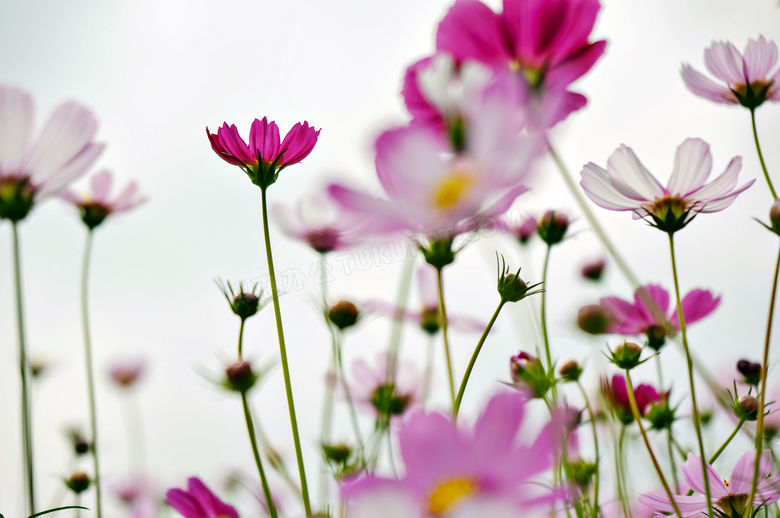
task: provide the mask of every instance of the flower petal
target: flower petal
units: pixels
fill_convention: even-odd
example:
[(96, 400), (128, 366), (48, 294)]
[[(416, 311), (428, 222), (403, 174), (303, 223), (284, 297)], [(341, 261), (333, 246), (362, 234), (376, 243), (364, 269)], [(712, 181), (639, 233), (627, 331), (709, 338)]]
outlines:
[(664, 195), (664, 189), (655, 178), (641, 163), (631, 148), (622, 145), (608, 158), (607, 170), (609, 174), (609, 179), (613, 186), (623, 195), (639, 201), (651, 201)]
[(258, 151), (262, 160), (267, 163), (271, 163), (275, 161), (283, 149), (280, 143), (280, 133), (278, 127), (275, 122), (268, 122), (267, 117), (263, 117), (262, 120), (255, 119), (251, 125), (249, 139), (249, 152), (254, 162), (256, 162)]
[(728, 86), (719, 85), (710, 79), (694, 69), (688, 64), (684, 64), (682, 68), (681, 75), (687, 88), (697, 95), (711, 100), (717, 102), (728, 104), (738, 104), (738, 100)]
[(437, 51), (450, 53), (456, 60), (476, 60), (498, 69), (504, 69), (508, 67), (511, 57), (504, 38), (500, 16), (480, 1), (474, 0), (458, 0), (449, 10), (438, 26), (436, 38), (436, 45)]
[(86, 172), (98, 158), (105, 148), (105, 144), (97, 144), (91, 143), (86, 146), (74, 157), (57, 171), (49, 176), (41, 184), (39, 178), (33, 178), (39, 187), (36, 193), (36, 198), (40, 199), (50, 195), (59, 193), (63, 188)]
[(280, 166), (287, 166), (300, 162), (310, 154), (317, 142), (319, 134), (321, 130), (316, 130), (305, 121), (302, 123), (296, 123), (286, 135), (281, 144), (282, 159), (278, 162)]
[[(735, 494), (749, 494), (751, 489), (754, 472), (754, 465), (756, 458), (756, 451), (748, 451), (740, 457), (733, 470), (729, 482), (729, 490)], [(759, 464), (758, 480), (762, 481), (768, 477), (772, 469), (772, 457), (770, 451), (764, 449)]]
[(709, 144), (698, 138), (687, 138), (676, 150), (674, 168), (668, 186), (669, 193), (673, 195), (678, 194), (685, 198), (687, 194), (699, 188), (704, 184), (712, 169), (712, 158)]
[(706, 49), (704, 57), (706, 68), (715, 76), (730, 85), (741, 83), (745, 84), (744, 63), (742, 56), (735, 46), (729, 42), (713, 42), (710, 48)]
[(512, 391), (497, 394), (491, 398), (474, 427), (474, 447), (479, 457), (488, 461), (503, 457), (512, 447), (523, 419), (526, 399), (520, 392)]
[(595, 164), (589, 163), (584, 166), (581, 175), (581, 180), (580, 184), (588, 197), (596, 204), (606, 209), (622, 211), (629, 210), (634, 210), (639, 207), (637, 201), (630, 198), (617, 191), (610, 180), (610, 176), (608, 172)]
[[(705, 494), (704, 479), (702, 468), (701, 458), (689, 453), (687, 459), (681, 466), (686, 483), (695, 491), (701, 494)], [(706, 464), (707, 470), (707, 476), (709, 480), (710, 494), (714, 500), (727, 496), (729, 492), (723, 481), (711, 465)]]
[[(696, 289), (688, 293), (682, 300), (683, 314), (685, 318), (686, 326), (704, 318), (716, 309), (719, 305), (720, 301), (720, 297), (713, 297), (711, 291)], [(672, 314), (671, 321), (677, 328), (679, 319), (678, 321), (677, 309)]]
[(605, 52), (607, 43), (604, 39), (585, 46), (549, 71), (545, 76), (545, 82), (552, 85), (563, 85), (571, 83), (586, 73), (593, 67), (596, 62)]
[[(650, 491), (639, 495), (638, 498), (639, 503), (659, 512), (674, 513), (675, 511), (667, 494), (663, 491)], [(705, 496), (696, 496), (674, 495), (675, 501), (682, 513), (694, 513), (704, 511), (706, 514), (707, 505)]]
[(94, 202), (107, 202), (112, 184), (112, 177), (110, 171), (106, 170), (101, 170), (101, 171), (93, 175), (91, 179), (91, 196)]
[(711, 200), (719, 199), (728, 194), (733, 190), (737, 183), (738, 175), (741, 170), (742, 160), (741, 156), (736, 156), (730, 162), (724, 172), (712, 181), (698, 189), (689, 193), (687, 198), (694, 200), (701, 203), (706, 203)]
[(747, 77), (749, 82), (766, 79), (778, 60), (778, 48), (774, 41), (767, 41), (762, 34), (758, 40), (750, 39), (747, 44), (744, 56), (744, 60)]
[(28, 93), (18, 88), (5, 86), (0, 86), (0, 171), (2, 175), (23, 173), (26, 171), (21, 171), (23, 161), (27, 150), (33, 123), (34, 111), (33, 100)]

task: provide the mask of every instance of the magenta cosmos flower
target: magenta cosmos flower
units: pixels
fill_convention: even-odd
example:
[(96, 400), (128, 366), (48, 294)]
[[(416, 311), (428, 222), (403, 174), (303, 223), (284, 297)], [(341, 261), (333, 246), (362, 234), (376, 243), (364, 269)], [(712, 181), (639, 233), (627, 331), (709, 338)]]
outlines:
[(449, 53), (458, 61), (472, 60), (481, 62), (497, 70), (516, 72), (543, 95), (547, 91), (559, 90), (566, 96), (557, 113), (545, 123), (550, 126), (563, 119), (571, 112), (583, 107), (588, 100), (580, 94), (565, 91), (566, 87), (588, 71), (603, 53), (606, 45), (606, 41), (588, 42), (600, 5), (598, 0), (503, 0), (503, 12), (497, 13), (478, 0), (457, 0), (440, 23), (437, 33), (437, 51)]
[(225, 121), (215, 134), (206, 129), (208, 138), (215, 153), (228, 163), (239, 166), (249, 177), (254, 184), (264, 189), (275, 182), (280, 171), (286, 167), (300, 162), (310, 154), (316, 144), (320, 130), (316, 130), (306, 122), (295, 124), (281, 141), (279, 129), (275, 122), (269, 122), (265, 116), (262, 120), (255, 119), (250, 128), (249, 143), (244, 142), (235, 125), (228, 126)]
[(378, 178), (390, 200), (381, 199), (340, 185), (330, 185), (329, 192), (344, 208), (365, 216), (372, 232), (383, 233), (407, 231), (425, 234), (434, 232), (440, 240), (450, 240), (458, 234), (475, 230), (493, 217), (506, 211), (518, 195), (527, 190), (522, 184), (527, 178), (534, 160), (545, 150), (543, 138), (520, 135), (526, 121), (517, 115), (516, 81), (497, 80), (491, 83), (477, 95), (471, 96), (466, 107), (470, 121), (464, 139), (464, 150), (454, 149), (447, 137), (422, 126), (412, 126), (385, 131), (376, 141), (376, 166)]
[(286, 205), (276, 204), (271, 209), (271, 215), (283, 233), (290, 238), (303, 242), (319, 253), (324, 253), (353, 247), (365, 240), (365, 234), (361, 231), (365, 225), (364, 219), (352, 212), (345, 210), (330, 197), (323, 192), (318, 192), (300, 199), (295, 208)]
[(722, 174), (710, 182), (706, 183), (712, 169), (712, 158), (709, 145), (700, 139), (688, 138), (677, 149), (674, 168), (667, 187), (662, 186), (658, 181), (641, 163), (631, 148), (622, 145), (608, 159), (606, 170), (593, 163), (586, 164), (581, 173), (581, 185), (588, 197), (596, 204), (606, 209), (620, 211), (632, 211), (635, 218), (651, 217), (652, 225), (670, 234), (681, 229), (698, 214), (718, 212), (728, 207), (738, 195), (752, 185), (755, 179), (736, 189), (737, 178), (741, 168), (741, 156), (734, 157)]
[[(739, 460), (732, 471), (731, 478), (727, 480), (720, 477), (716, 471), (707, 463), (707, 468), (712, 504), (725, 517), (732, 518), (741, 517), (745, 512), (754, 474), (755, 451), (748, 451)], [(704, 480), (700, 458), (689, 453), (687, 460), (681, 467), (687, 485), (700, 495), (689, 496), (685, 495), (676, 495), (675, 500), (685, 518), (699, 517), (707, 514), (707, 502), (705, 495)], [(761, 508), (772, 504), (780, 499), (780, 473), (769, 477), (772, 467), (772, 457), (770, 451), (764, 450), (759, 465), (759, 480), (752, 507), (757, 511)], [(653, 509), (659, 513), (673, 513), (674, 510), (666, 493), (662, 491), (652, 491), (639, 495), (639, 502)]]
[(104, 170), (91, 177), (91, 192), (83, 195), (79, 195), (69, 190), (63, 192), (60, 197), (73, 204), (79, 209), (83, 221), (91, 230), (102, 223), (109, 215), (128, 211), (133, 209), (145, 202), (146, 198), (138, 194), (138, 187), (136, 182), (130, 182), (112, 201), (110, 194), (113, 181), (111, 171)]
[(540, 487), (534, 483), (534, 478), (551, 466), (561, 440), (560, 423), (546, 425), (531, 444), (517, 442), (518, 431), (523, 421), (526, 400), (521, 394), (514, 392), (494, 395), (472, 429), (466, 430), (457, 427), (448, 416), (437, 413), (413, 413), (401, 426), (398, 435), (402, 457), (405, 465), (405, 476), (399, 480), (367, 475), (342, 486), (342, 494), (347, 498), (351, 518), (429, 518), (478, 516), (473, 512), (491, 509), (497, 513), (484, 516), (517, 516), (521, 508), (525, 517), (539, 495)]
[[(610, 315), (610, 324), (606, 332), (610, 333), (635, 336), (646, 335), (649, 346), (658, 351), (664, 344), (666, 337), (674, 336), (679, 330), (679, 320), (676, 306), (670, 314), (670, 297), (668, 291), (659, 285), (650, 284), (642, 287), (635, 292), (633, 302), (616, 297), (605, 297), (600, 300), (600, 304)], [(706, 317), (718, 307), (721, 297), (714, 297), (710, 291), (698, 289), (693, 289), (681, 300), (686, 326)], [(655, 303), (658, 311), (665, 317), (665, 321), (660, 321), (650, 309), (643, 298), (641, 290)]]
[(167, 492), (166, 502), (185, 518), (240, 518), (234, 507), (221, 501), (199, 478), (193, 477), (188, 480), (188, 488), (186, 491), (181, 489), (172, 489)]
[[(626, 384), (626, 380), (622, 375), (614, 374), (611, 380), (602, 379), (602, 392), (610, 408), (614, 411), (616, 416), (622, 423), (627, 424), (633, 423), (634, 419)], [(647, 384), (634, 385), (634, 395), (638, 410), (641, 416), (645, 415), (648, 408), (651, 404), (659, 402), (663, 399), (667, 399), (669, 394), (660, 394), (654, 386)]]
[(718, 84), (688, 65), (684, 63), (681, 74), (686, 86), (695, 94), (713, 101), (728, 104), (739, 104), (753, 110), (767, 100), (780, 102), (780, 66), (775, 70), (778, 60), (778, 49), (775, 43), (759, 36), (758, 40), (749, 39), (743, 55), (731, 42), (714, 42), (704, 53), (706, 69), (714, 76), (725, 84)]
[(14, 87), (0, 86), (0, 219), (18, 221), (26, 217), (36, 202), (47, 196), (54, 195), (85, 172), (98, 158), (105, 146), (93, 141), (97, 128), (97, 121), (89, 110), (74, 102), (66, 102), (54, 110), (37, 139), (32, 138), (34, 114), (33, 100), (27, 92)]

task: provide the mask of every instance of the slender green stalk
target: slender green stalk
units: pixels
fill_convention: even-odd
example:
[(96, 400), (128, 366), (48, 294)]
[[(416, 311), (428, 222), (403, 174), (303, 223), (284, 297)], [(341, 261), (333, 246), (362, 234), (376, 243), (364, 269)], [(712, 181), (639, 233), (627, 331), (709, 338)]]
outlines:
[(277, 518), (278, 514), (273, 501), (263, 466), (259, 450), (257, 445), (253, 421), (250, 409), (248, 404), (246, 392), (241, 393), (243, 409), (249, 437), (252, 448), (255, 461), (261, 481), (263, 492), (265, 496), (269, 512), (271, 518)]
[(663, 473), (652, 449), (641, 419), (642, 419), (637, 405), (630, 376), (630, 372), (627, 368), (625, 371), (626, 377), (626, 387), (633, 416), (639, 428), (642, 437), (652, 462), (667, 495), (669, 498), (673, 508), (678, 517), (682, 518), (682, 515), (669, 485)]
[(594, 489), (593, 512), (594, 518), (597, 518), (599, 511), (599, 496), (600, 474), (600, 459), (599, 442), (597, 432), (595, 415), (593, 410), (587, 393), (579, 380), (578, 379), (577, 384), (584, 399), (591, 425), (591, 430), (593, 438), (595, 454), (596, 472), (594, 476)]
[(89, 320), (88, 297), (88, 279), (92, 245), (94, 233), (91, 228), (87, 234), (84, 251), (82, 272), (81, 303), (82, 321), (84, 341), (88, 392), (88, 398), (90, 417), (90, 423), (92, 439), (92, 454), (95, 484), (96, 506), (96, 512), (97, 518), (102, 518), (101, 477), (99, 468), (98, 429), (97, 422), (96, 399), (93, 362)]
[(632, 518), (629, 511), (624, 478), (625, 472), (623, 458), (624, 445), (626, 430), (626, 426), (621, 424), (621, 430), (616, 444), (615, 459), (615, 471), (617, 486), (617, 494), (623, 513), (623, 518)]
[(245, 318), (241, 318), (240, 324), (238, 344), (237, 353), (239, 362), (243, 360), (243, 338), (244, 332)]
[(12, 233), (14, 268), (14, 273), (18, 331), (21, 380), (21, 396), (22, 434), (27, 503), (29, 514), (35, 514), (35, 492), (32, 435), (32, 424), (29, 379), (29, 363), (25, 337), (20, 256), (19, 235), (16, 221), (12, 221)]
[[(323, 444), (331, 444), (332, 422), (337, 374), (338, 357), (335, 333), (328, 314), (328, 293), (326, 279), (326, 272), (324, 266), (325, 254), (322, 254), (319, 266), (320, 274), (321, 292), (324, 319), (331, 337), (332, 354), (327, 373), (321, 425), (321, 438)], [(329, 472), (327, 459), (323, 456), (320, 480), (319, 499), (323, 508), (327, 502), (329, 479)]]
[(765, 400), (769, 357), (770, 338), (772, 329), (774, 310), (777, 292), (778, 280), (780, 273), (780, 251), (776, 263), (770, 300), (770, 305), (767, 322), (763, 356), (761, 378), (761, 385), (757, 420), (755, 445), (756, 451), (756, 456), (754, 464), (754, 469), (750, 495), (748, 500), (749, 510), (752, 506), (753, 498), (755, 494), (759, 477), (760, 461), (763, 447), (764, 427)]
[(284, 463), (283, 457), (279, 456), (263, 429), (262, 422), (253, 420), (255, 428), (255, 434), (260, 446), (266, 452), (266, 457), (270, 462), (271, 467), (276, 471), (290, 489), (297, 499), (302, 500), (300, 488), (294, 479), (290, 475)]
[(352, 425), (359, 451), (363, 451), (363, 441), (355, 407), (346, 379), (346, 377), (343, 365), (343, 360), (341, 350), (341, 342), (336, 338), (334, 342), (334, 353), (337, 359), (337, 372), (339, 380), (345, 395)]
[(397, 361), (400, 349), (404, 318), (404, 315), (410, 290), (414, 269), (416, 254), (413, 254), (411, 259), (407, 259), (404, 265), (398, 290), (392, 326), (389, 340), (386, 383), (394, 383), (396, 374)]
[(266, 256), (270, 279), (281, 361), (289, 413), (298, 469), (301, 482), (301, 492), (306, 516), (310, 517), (312, 513), (299, 434), (289, 370), (279, 299), (272, 253), (268, 221), (266, 188), (261, 188), (263, 229), (266, 252)]
[(767, 184), (769, 188), (772, 195), (773, 199), (778, 199), (777, 195), (770, 178), (768, 172), (763, 156), (759, 142), (755, 118), (755, 108), (750, 109), (751, 115), (752, 130), (753, 132), (754, 140), (757, 152)]
[(456, 401), (456, 397), (454, 377), (448, 334), (448, 326), (446, 309), (443, 286), (443, 281), (442, 268), (437, 268), (437, 275), (439, 302), (438, 309), (439, 325), (442, 331), (446, 359), (447, 369), (451, 398), (454, 410)]
[[(677, 469), (672, 442), (672, 425), (670, 424), (667, 429), (667, 451), (669, 459), (672, 476), (672, 480), (675, 488), (679, 488), (679, 483)], [(661, 355), (656, 355), (655, 362), (658, 381), (658, 388), (659, 392), (664, 393), (664, 381), (661, 360)], [(668, 406), (668, 401), (666, 401), (666, 402)]]
[(505, 303), (502, 299), (486, 327), (475, 349), (464, 375), (459, 388), (457, 396), (454, 403), (453, 412), (454, 419), (456, 419), (459, 411), (468, 381), (482, 347), (499, 314)]
[(741, 418), (733, 431), (725, 441), (719, 448), (712, 456), (709, 460), (709, 464), (711, 465), (715, 462), (737, 434), (743, 426), (745, 419)]
[(713, 518), (713, 511), (711, 499), (710, 486), (706, 458), (701, 429), (693, 375), (693, 364), (688, 345), (686, 328), (680, 292), (676, 261), (673, 233), (668, 233), (669, 240), (672, 270), (680, 331), (683, 347), (686, 356), (689, 386), (691, 398), (693, 422), (697, 438), (704, 481), (705, 495), (707, 502), (708, 514), (709, 518)]
[[(548, 370), (549, 374), (555, 371), (552, 361), (547, 325), (546, 309), (547, 293), (547, 276), (549, 265), (551, 251), (552, 247), (548, 245), (546, 251), (543, 267), (542, 280), (542, 285), (546, 288), (542, 291), (541, 308), (541, 326)], [(553, 405), (557, 400), (557, 391), (555, 383), (551, 383), (551, 394)]]

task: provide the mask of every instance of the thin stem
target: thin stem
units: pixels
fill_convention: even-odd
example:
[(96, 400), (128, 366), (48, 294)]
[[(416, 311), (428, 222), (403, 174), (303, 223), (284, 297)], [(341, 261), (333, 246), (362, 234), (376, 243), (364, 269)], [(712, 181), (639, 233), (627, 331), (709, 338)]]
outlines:
[(238, 360), (241, 361), (243, 360), (243, 336), (244, 332), (245, 318), (241, 318), (239, 333), (237, 353), (238, 353)]
[(501, 300), (485, 329), (482, 334), (471, 358), (460, 385), (453, 409), (453, 419), (457, 418), (459, 410), (469, 378), (484, 343), (498, 316), (506, 301)]
[[(326, 273), (324, 265), (325, 256), (323, 253), (319, 265), (323, 314), (326, 325), (331, 336), (332, 355), (328, 369), (326, 379), (321, 426), (321, 436), (323, 444), (330, 444), (331, 440), (335, 390), (337, 375), (338, 356), (335, 333), (328, 314), (328, 293), (326, 279)], [(327, 459), (323, 456), (323, 462), (321, 472), (319, 492), (319, 499), (323, 507), (327, 502), (329, 479), (329, 472)]]
[(363, 451), (363, 442), (355, 407), (346, 379), (346, 377), (343, 365), (343, 360), (341, 350), (341, 342), (336, 338), (334, 342), (334, 349), (337, 360), (338, 378), (344, 392), (356, 441), (358, 445), (359, 451)]
[(439, 301), (438, 310), (439, 325), (442, 331), (446, 359), (448, 378), (453, 409), (455, 408), (456, 398), (454, 376), (449, 343), (447, 317), (443, 286), (443, 281), (442, 268), (437, 268), (438, 294)]
[(764, 430), (765, 399), (768, 369), (770, 341), (776, 297), (777, 293), (778, 279), (780, 272), (780, 253), (779, 251), (774, 274), (767, 324), (762, 364), (761, 383), (757, 421), (755, 445), (756, 445), (756, 454), (750, 495), (748, 501), (749, 506), (752, 507), (753, 498), (757, 488), (763, 444)]
[(386, 379), (386, 383), (394, 383), (396, 374), (397, 361), (399, 353), (405, 312), (411, 285), (415, 262), (416, 254), (412, 254), (411, 258), (406, 260), (404, 265), (398, 290), (388, 348), (388, 355)]
[(423, 406), (427, 402), (431, 389), (433, 370), (433, 354), (435, 343), (434, 335), (429, 334), (427, 335), (426, 356), (426, 360), (423, 384), (422, 399)]
[(733, 431), (725, 441), (720, 447), (712, 456), (709, 460), (709, 464), (711, 465), (717, 460), (720, 455), (726, 448), (737, 434), (743, 425), (746, 419), (741, 418)]
[[(679, 488), (679, 484), (676, 461), (675, 462), (672, 440), (672, 425), (670, 423), (667, 429), (667, 451), (669, 459), (671, 472), (672, 472), (672, 480), (675, 488)], [(663, 373), (660, 355), (656, 355), (655, 362), (658, 381), (658, 388), (659, 392), (664, 393), (664, 382)], [(668, 401), (665, 402), (668, 406)]]
[(268, 484), (256, 440), (252, 416), (247, 400), (246, 392), (242, 390), (241, 394), (242, 402), (246, 424), (249, 437), (252, 448), (255, 461), (261, 481), (262, 487), (266, 500), (271, 518), (277, 518), (277, 513)]
[(693, 375), (693, 364), (688, 345), (684, 314), (681, 299), (677, 270), (675, 252), (673, 233), (668, 233), (669, 240), (672, 270), (680, 331), (683, 347), (686, 356), (689, 386), (691, 395), (692, 413), (693, 422), (697, 438), (704, 481), (705, 494), (709, 518), (713, 518), (713, 511), (711, 498), (710, 487), (707, 465), (701, 429)]
[(755, 109), (750, 109), (751, 117), (752, 129), (756, 148), (759, 159), (764, 175), (773, 198), (775, 200), (778, 198), (770, 178), (768, 172), (763, 156), (759, 142), (755, 118)]
[(21, 380), (21, 397), (22, 433), (27, 503), (29, 514), (36, 513), (35, 500), (34, 467), (33, 457), (31, 408), (30, 403), (29, 370), (29, 364), (25, 338), (20, 255), (19, 237), (17, 223), (12, 221), (12, 233), (15, 289), (17, 316), (17, 326), (19, 342), (19, 348)]
[(88, 277), (94, 231), (90, 229), (87, 234), (84, 251), (82, 272), (81, 303), (82, 320), (88, 392), (88, 397), (92, 443), (92, 454), (95, 484), (96, 506), (96, 512), (97, 518), (102, 518), (101, 485), (101, 480), (99, 464), (98, 433), (94, 373), (89, 320), (88, 297)]
[(625, 473), (623, 459), (623, 446), (625, 438), (626, 426), (621, 424), (621, 430), (617, 441), (615, 455), (615, 472), (617, 484), (617, 489), (618, 499), (622, 508), (624, 518), (631, 518), (628, 508), (627, 497), (624, 485), (624, 475)]
[[(547, 296), (547, 276), (551, 251), (552, 247), (548, 245), (546, 251), (543, 267), (542, 280), (542, 284), (545, 289), (542, 291), (541, 308), (541, 326), (547, 364), (549, 374), (554, 371), (551, 355), (549, 339), (547, 327), (546, 306)], [(555, 383), (551, 383), (551, 395), (553, 404), (555, 404), (557, 397), (557, 391)]]
[(263, 229), (266, 252), (266, 256), (269, 272), (278, 339), (286, 394), (298, 469), (301, 482), (301, 490), (305, 513), (308, 518), (312, 515), (304, 464), (296, 416), (286, 348), (285, 344), (281, 312), (272, 253), (267, 211), (267, 204), (266, 189), (261, 187)]
[(630, 371), (626, 368), (626, 387), (633, 416), (640, 430), (640, 432), (652, 462), (667, 495), (668, 496), (676, 514), (681, 518), (682, 515), (672, 492), (656, 458), (648, 439), (647, 435), (641, 421), (641, 416), (636, 401), (630, 375)]
[(577, 384), (584, 399), (591, 425), (591, 430), (593, 438), (595, 454), (596, 472), (594, 476), (594, 489), (593, 512), (594, 518), (598, 517), (599, 511), (599, 495), (600, 473), (600, 459), (599, 442), (597, 432), (595, 415), (594, 413), (587, 393), (579, 380), (578, 379)]

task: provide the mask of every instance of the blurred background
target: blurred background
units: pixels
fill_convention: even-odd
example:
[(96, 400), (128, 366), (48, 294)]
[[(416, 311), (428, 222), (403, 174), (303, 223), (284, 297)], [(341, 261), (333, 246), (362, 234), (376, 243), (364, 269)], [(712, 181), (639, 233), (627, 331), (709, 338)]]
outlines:
[[(377, 187), (373, 166), (373, 140), (384, 128), (407, 120), (399, 90), (406, 66), (434, 51), (435, 29), (451, 1), (265, 1), (139, 0), (128, 2), (32, 0), (0, 2), (0, 83), (20, 86), (34, 95), (38, 130), (56, 105), (73, 98), (92, 108), (100, 122), (98, 140), (109, 144), (97, 167), (112, 169), (120, 186), (135, 178), (150, 201), (136, 211), (113, 218), (96, 232), (91, 277), (91, 313), (96, 362), (104, 479), (109, 489), (131, 470), (147, 470), (164, 488), (183, 485), (191, 474), (218, 486), (232, 468), (255, 473), (238, 399), (213, 385), (233, 356), (239, 323), (212, 279), (253, 280), (267, 274), (260, 222), (260, 193), (240, 170), (214, 156), (204, 130), (234, 122), (245, 137), (254, 117), (276, 120), (283, 132), (303, 119), (322, 130), (317, 147), (303, 163), (285, 170), (269, 193), (270, 202), (291, 204), (335, 177)], [(741, 182), (761, 176), (747, 110), (710, 103), (688, 92), (678, 74), (684, 61), (703, 71), (703, 51), (714, 39), (731, 41), (739, 48), (760, 34), (780, 42), (780, 8), (775, 0), (708, 0), (629, 2), (605, 1), (592, 39), (608, 39), (606, 55), (573, 89), (588, 95), (589, 105), (555, 128), (551, 138), (574, 176), (589, 161), (602, 165), (621, 142), (632, 147), (646, 166), (664, 182), (671, 171), (675, 149), (686, 137), (700, 137), (712, 145), (715, 175), (736, 155), (744, 156)], [(86, 386), (79, 312), (79, 273), (85, 230), (72, 206), (50, 199), (21, 224), (26, 320), (31, 354), (48, 365), (34, 386), (35, 449), (40, 506), (61, 504), (61, 479), (69, 474), (71, 453), (65, 430), (75, 425), (87, 430)], [(729, 372), (738, 357), (760, 358), (777, 240), (751, 218), (767, 219), (771, 199), (761, 178), (729, 210), (697, 218), (677, 239), (682, 289), (707, 288), (724, 297), (716, 314), (691, 329), (690, 345), (714, 373)], [(633, 291), (610, 261), (602, 285), (588, 284), (579, 277), (581, 265), (605, 255), (549, 160), (542, 161), (532, 190), (515, 205), (522, 214), (535, 215), (548, 208), (563, 210), (573, 218), (572, 237), (553, 251), (548, 289), (550, 330), (556, 357), (586, 361), (586, 385), (595, 391), (600, 373), (610, 372), (601, 353), (607, 339), (589, 337), (576, 328), (576, 309), (607, 294), (629, 298)], [(277, 270), (293, 272), (301, 282), (281, 298), (294, 387), (310, 478), (317, 478), (321, 391), (330, 352), (329, 336), (320, 316), (316, 253), (286, 238), (272, 225)], [(23, 516), (16, 333), (9, 223), (0, 226), (0, 511), (8, 517)], [(540, 280), (544, 248), (538, 240), (523, 249), (509, 236), (484, 235), (465, 250), (446, 274), (449, 311), (488, 320), (495, 307), (495, 251), (532, 283)], [(537, 311), (539, 298), (510, 307), (501, 315), (477, 365), (463, 408), (471, 416), (508, 375), (508, 356), (541, 347), (531, 310)], [(666, 237), (628, 215), (593, 207), (643, 281), (672, 286)], [(344, 266), (365, 260), (371, 249), (333, 254), (328, 289), (335, 299), (394, 301), (403, 262), (376, 260), (362, 268)], [(252, 398), (259, 418), (295, 472), (281, 372), (277, 367)], [(372, 359), (386, 346), (391, 322), (372, 315), (345, 339), (346, 371), (357, 357)], [(244, 347), (249, 358), (272, 362), (279, 357), (271, 308), (248, 321)], [(780, 106), (761, 106), (756, 116), (770, 174), (780, 175)], [(108, 365), (122, 359), (144, 359), (149, 367), (134, 393), (122, 393), (108, 381)], [(426, 337), (416, 328), (405, 327), (401, 356), (423, 365)], [(675, 391), (686, 392), (682, 357), (677, 347), (667, 347), (664, 362)], [(461, 375), (479, 335), (452, 333), (457, 378)], [(446, 403), (443, 357), (436, 348), (437, 402)], [(339, 408), (336, 437), (350, 437), (345, 413)], [(127, 437), (146, 437), (143, 450), (129, 451)], [(637, 372), (639, 382), (656, 379), (652, 365)], [(118, 512), (117, 500), (109, 496), (108, 507)], [(142, 421), (126, 421), (140, 409)], [(409, 305), (418, 304), (414, 287)]]

